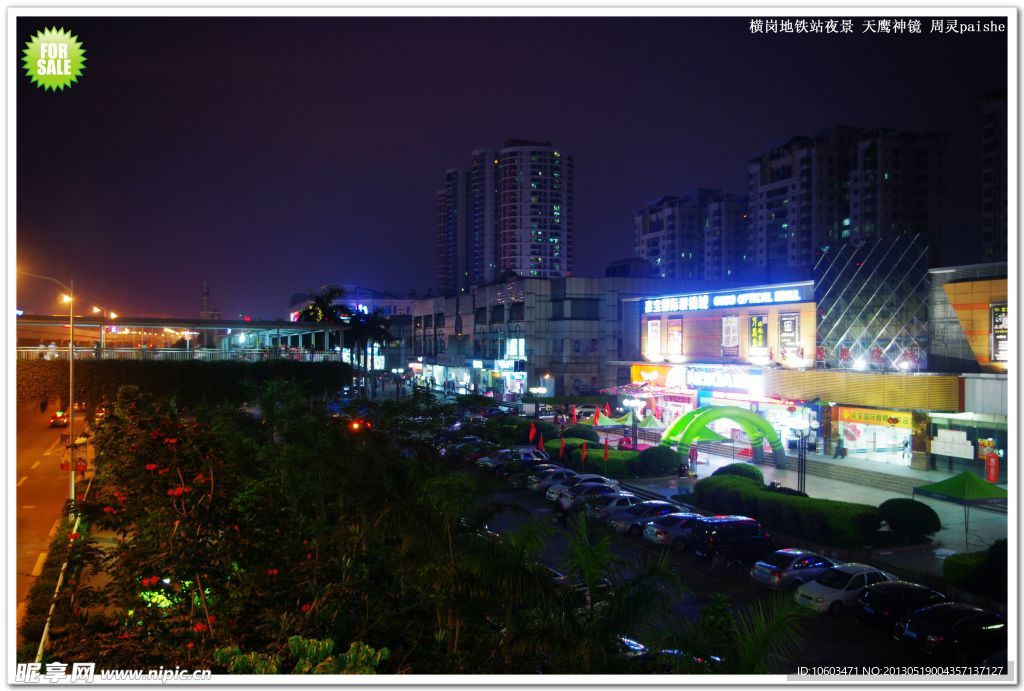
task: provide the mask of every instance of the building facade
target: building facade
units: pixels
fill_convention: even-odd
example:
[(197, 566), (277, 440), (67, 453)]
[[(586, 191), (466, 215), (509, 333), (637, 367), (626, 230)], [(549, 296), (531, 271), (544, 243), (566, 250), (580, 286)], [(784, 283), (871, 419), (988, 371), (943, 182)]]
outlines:
[(468, 171), (452, 169), (446, 172), (444, 187), (437, 192), (438, 290), (443, 295), (466, 294), (471, 286), (490, 283), (507, 271), (526, 277), (551, 278), (571, 275), (573, 262), (574, 214), (574, 159), (547, 142), (508, 140), (503, 148), (473, 150)]
[(1007, 176), (1008, 156), (1008, 138), (1006, 90), (1002, 89), (987, 95), (983, 100), (982, 113), (982, 186), (981, 237), (982, 262), (1005, 261), (1008, 256), (1008, 180)]
[(1011, 350), (1011, 323), (1008, 308), (1007, 263), (994, 263), (938, 268), (929, 271), (930, 287), (929, 314), (929, 365), (934, 371), (1006, 374)]
[(634, 220), (634, 255), (652, 262), (658, 277), (674, 279), (700, 280), (705, 278), (705, 236), (709, 201), (722, 195), (720, 190), (699, 188), (684, 196), (665, 196), (649, 202), (636, 212)]
[(712, 281), (737, 281), (745, 274), (748, 262), (746, 252), (750, 241), (749, 236), (750, 225), (747, 196), (725, 193), (709, 199), (706, 207), (704, 229), (704, 279)]

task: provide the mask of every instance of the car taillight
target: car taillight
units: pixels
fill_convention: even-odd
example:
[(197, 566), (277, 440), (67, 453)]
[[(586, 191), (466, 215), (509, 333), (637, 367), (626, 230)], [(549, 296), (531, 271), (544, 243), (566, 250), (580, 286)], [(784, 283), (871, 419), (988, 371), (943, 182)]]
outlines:
[(717, 538), (713, 535), (707, 538), (707, 543), (709, 547), (713, 547), (716, 543), (717, 542)]
[(771, 575), (772, 579), (776, 581), (781, 581), (783, 574), (782, 572), (777, 570), (772, 570)]
[(658, 537), (664, 537), (667, 533), (664, 531), (659, 529), (655, 529), (654, 534)]

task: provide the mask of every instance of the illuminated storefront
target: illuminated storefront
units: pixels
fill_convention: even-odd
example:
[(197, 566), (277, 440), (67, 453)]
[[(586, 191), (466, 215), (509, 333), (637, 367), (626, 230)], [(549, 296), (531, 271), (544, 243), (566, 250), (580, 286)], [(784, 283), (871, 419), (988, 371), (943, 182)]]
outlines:
[(833, 408), (833, 425), (838, 427), (838, 438), (841, 439), (848, 456), (861, 456), (874, 460), (910, 466), (912, 455), (913, 412), (844, 406), (840, 405)]
[(786, 367), (814, 367), (816, 312), (813, 300), (814, 286), (811, 281), (743, 289), (641, 299), (641, 352), (647, 362), (767, 365), (773, 363)]

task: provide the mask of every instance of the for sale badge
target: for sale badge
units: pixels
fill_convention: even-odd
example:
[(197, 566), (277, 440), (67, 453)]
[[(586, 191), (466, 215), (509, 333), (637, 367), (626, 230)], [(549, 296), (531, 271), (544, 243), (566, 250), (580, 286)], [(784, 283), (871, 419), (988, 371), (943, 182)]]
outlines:
[(75, 83), (84, 70), (86, 58), (82, 44), (74, 35), (62, 28), (51, 27), (38, 32), (25, 45), (23, 61), (27, 74), (33, 83), (46, 90), (62, 90)]

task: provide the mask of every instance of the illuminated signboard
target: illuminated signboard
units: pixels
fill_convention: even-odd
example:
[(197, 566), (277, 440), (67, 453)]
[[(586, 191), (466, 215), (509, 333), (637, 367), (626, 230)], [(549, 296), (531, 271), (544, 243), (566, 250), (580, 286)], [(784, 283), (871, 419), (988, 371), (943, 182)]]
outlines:
[(767, 315), (754, 315), (749, 318), (750, 327), (749, 336), (749, 343), (752, 353), (760, 353), (767, 350)]
[(813, 287), (810, 283), (794, 287), (723, 293), (706, 293), (650, 299), (644, 300), (644, 314), (650, 314), (707, 310), (715, 308), (756, 305), (793, 303), (810, 300)]
[(783, 314), (779, 316), (780, 325), (779, 340), (780, 349), (784, 352), (786, 356), (795, 357), (800, 346), (799, 339), (799, 314)]
[(704, 388), (728, 390), (736, 390), (744, 392), (748, 392), (751, 388), (752, 381), (751, 374), (747, 371), (736, 369), (706, 369), (686, 367), (686, 384), (691, 388)]
[(739, 316), (735, 315), (730, 315), (722, 318), (722, 331), (721, 352), (722, 356), (729, 357), (735, 357), (739, 355)]
[(682, 355), (683, 338), (682, 335), (682, 320), (677, 319), (673, 320), (669, 320), (667, 326), (668, 347), (667, 354), (672, 355)]
[(990, 359), (994, 362), (1007, 362), (1009, 353), (1009, 340), (1008, 335), (1009, 329), (1008, 308), (1007, 304), (994, 304), (990, 306), (991, 318), (991, 346)]
[(661, 323), (659, 319), (654, 319), (647, 322), (647, 354), (650, 356), (661, 356)]

